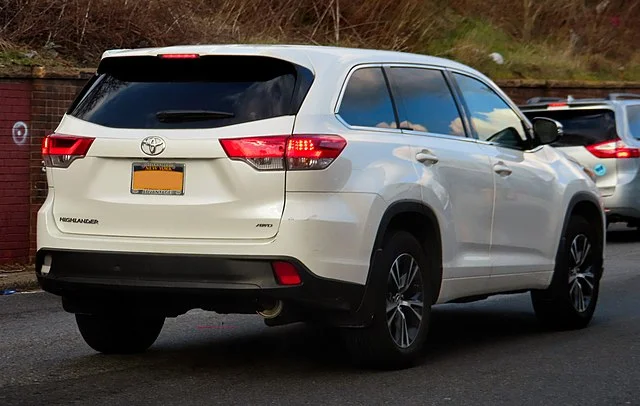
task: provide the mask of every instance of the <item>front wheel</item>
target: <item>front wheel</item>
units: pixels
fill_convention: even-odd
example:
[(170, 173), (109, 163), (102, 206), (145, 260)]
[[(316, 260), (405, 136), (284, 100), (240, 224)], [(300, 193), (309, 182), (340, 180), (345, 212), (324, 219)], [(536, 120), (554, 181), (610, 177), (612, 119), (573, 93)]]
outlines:
[(557, 329), (578, 329), (586, 327), (592, 319), (595, 311), (599, 293), (603, 259), (601, 241), (596, 238), (595, 229), (583, 218), (579, 216), (573, 216), (570, 220), (565, 235), (565, 243), (559, 254), (551, 285), (546, 291), (532, 291), (532, 303), (538, 319), (546, 326)]
[(128, 354), (144, 352), (155, 342), (163, 327), (165, 319), (164, 317), (138, 317), (122, 315), (94, 315), (76, 314), (76, 320), (79, 331), (87, 344), (96, 351), (107, 354)]
[(411, 366), (417, 359), (426, 339), (431, 309), (431, 291), (428, 285), (430, 264), (420, 244), (410, 233), (400, 231), (394, 233), (384, 244), (380, 258), (370, 271), (374, 277), (381, 278), (382, 283), (376, 284), (377, 289), (373, 296), (374, 304), (374, 317), (371, 325), (366, 328), (344, 330), (347, 345), (357, 362), (374, 368), (399, 369)]

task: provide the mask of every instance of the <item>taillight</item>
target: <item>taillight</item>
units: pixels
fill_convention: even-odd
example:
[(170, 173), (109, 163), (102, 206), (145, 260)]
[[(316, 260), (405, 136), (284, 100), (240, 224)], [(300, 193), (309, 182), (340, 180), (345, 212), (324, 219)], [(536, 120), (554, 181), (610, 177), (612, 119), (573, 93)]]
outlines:
[(273, 136), (227, 139), (220, 140), (222, 146), (228, 157), (232, 159), (245, 161), (258, 170), (317, 170), (326, 169), (340, 154), (346, 146), (346, 140), (336, 135), (295, 135), (293, 136)]
[(605, 159), (610, 158), (640, 158), (640, 149), (629, 147), (621, 140), (614, 140), (591, 145), (586, 147), (588, 151), (596, 157)]
[(565, 102), (555, 102), (548, 104), (548, 109), (550, 109), (562, 107), (566, 107), (569, 105)]
[(160, 54), (159, 57), (163, 59), (198, 59), (200, 56), (197, 54)]
[(74, 160), (85, 157), (95, 138), (86, 137), (68, 136), (64, 135), (52, 134), (44, 138), (42, 142), (42, 155), (45, 166), (50, 167), (63, 168), (67, 168)]

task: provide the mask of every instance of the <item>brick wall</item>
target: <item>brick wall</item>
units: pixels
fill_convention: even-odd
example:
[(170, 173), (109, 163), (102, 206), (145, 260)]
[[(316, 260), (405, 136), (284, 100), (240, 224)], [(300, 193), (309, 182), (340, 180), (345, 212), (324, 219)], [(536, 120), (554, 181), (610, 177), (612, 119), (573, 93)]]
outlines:
[[(32, 261), (36, 247), (36, 228), (37, 212), (47, 195), (47, 183), (42, 167), (40, 152), (42, 137), (54, 131), (72, 100), (91, 75), (92, 70), (78, 70), (62, 72), (45, 72), (37, 68), (33, 71), (6, 77), (0, 71), (0, 263)], [(599, 97), (616, 92), (640, 92), (640, 83), (574, 83), (568, 82), (507, 80), (497, 82), (516, 103), (523, 103), (529, 98), (537, 96), (580, 97)], [(16, 143), (12, 137), (14, 123), (21, 121), (27, 125), (28, 131), (23, 142), (24, 128), (16, 126)]]
[(31, 112), (31, 120), (32, 124), (30, 141), (31, 153), (28, 164), (29, 168), (31, 189), (30, 204), (29, 250), (31, 258), (35, 255), (36, 243), (37, 212), (47, 196), (47, 187), (46, 174), (42, 171), (41, 145), (43, 137), (53, 132), (70, 104), (86, 82), (86, 79), (34, 79), (32, 87)]
[(497, 82), (500, 86), (516, 103), (520, 104), (525, 103), (527, 99), (539, 96), (550, 97), (558, 97), (565, 98), (570, 95), (577, 98), (605, 97), (611, 93), (640, 93), (640, 83), (610, 82), (582, 83), (578, 82), (554, 81), (533, 81), (505, 80)]
[(31, 83), (25, 80), (2, 80), (0, 84), (0, 147), (0, 263), (28, 261), (29, 257), (29, 211), (30, 199), (29, 162), (30, 151), (29, 136)]

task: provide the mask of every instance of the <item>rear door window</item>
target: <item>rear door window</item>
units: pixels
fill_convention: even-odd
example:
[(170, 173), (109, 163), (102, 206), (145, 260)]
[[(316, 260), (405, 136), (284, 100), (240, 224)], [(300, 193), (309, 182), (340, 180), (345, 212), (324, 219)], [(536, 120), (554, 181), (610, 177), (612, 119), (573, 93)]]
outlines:
[(627, 106), (627, 113), (630, 132), (633, 137), (640, 140), (640, 105)]
[(69, 110), (71, 116), (99, 125), (115, 128), (148, 129), (193, 128), (212, 128), (294, 114), (292, 108), (296, 83), (296, 68), (290, 63), (272, 58), (244, 56), (204, 56), (196, 59), (163, 59), (156, 57), (118, 57), (103, 61), (95, 80), (79, 97)]
[(368, 67), (366, 68), (360, 68), (353, 72), (349, 79), (339, 108), (338, 115), (348, 124), (352, 126), (363, 127), (396, 128), (397, 126), (394, 110), (386, 80), (381, 68), (377, 67)]
[(452, 94), (443, 74), (440, 70), (421, 68), (403, 68), (389, 68), (393, 92), (398, 105), (400, 127), (417, 131), (456, 136), (466, 136), (460, 113)]
[(546, 117), (560, 122), (564, 128), (564, 135), (552, 145), (555, 147), (566, 147), (587, 146), (613, 140), (617, 138), (615, 119), (615, 115), (613, 111), (608, 109), (574, 109), (570, 110), (525, 111), (524, 114), (531, 120), (536, 117)]

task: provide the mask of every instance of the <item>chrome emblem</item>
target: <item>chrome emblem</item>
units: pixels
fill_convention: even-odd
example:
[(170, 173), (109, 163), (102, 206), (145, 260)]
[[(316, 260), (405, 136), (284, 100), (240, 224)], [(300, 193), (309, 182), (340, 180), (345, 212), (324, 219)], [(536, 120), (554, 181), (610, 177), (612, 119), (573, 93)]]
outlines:
[(146, 154), (151, 156), (155, 156), (160, 154), (164, 151), (166, 147), (166, 143), (161, 137), (155, 136), (151, 136), (144, 139), (141, 144), (141, 150)]

